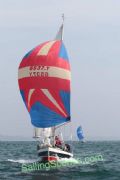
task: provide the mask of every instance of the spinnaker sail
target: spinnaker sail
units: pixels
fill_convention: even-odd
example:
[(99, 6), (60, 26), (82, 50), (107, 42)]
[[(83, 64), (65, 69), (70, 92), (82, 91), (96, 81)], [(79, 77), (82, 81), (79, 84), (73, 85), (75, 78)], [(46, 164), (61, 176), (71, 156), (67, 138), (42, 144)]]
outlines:
[[(59, 30), (55, 40), (45, 42), (41, 44), (34, 48), (25, 55), (22, 60), (19, 66), (18, 79), (19, 87), (22, 98), (31, 118), (31, 122), (34, 127), (39, 128), (47, 128), (57, 126), (65, 123), (70, 121), (70, 83), (71, 79), (70, 70), (70, 66), (67, 52), (62, 39), (63, 23)], [(36, 129), (36, 133), (38, 133), (39, 129)]]

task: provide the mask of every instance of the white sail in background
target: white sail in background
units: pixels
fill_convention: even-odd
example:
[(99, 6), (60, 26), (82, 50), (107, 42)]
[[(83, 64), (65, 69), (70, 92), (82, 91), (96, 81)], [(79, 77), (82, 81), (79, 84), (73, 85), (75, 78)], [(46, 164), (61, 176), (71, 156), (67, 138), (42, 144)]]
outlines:
[(36, 128), (35, 126), (34, 131), (34, 138), (46, 137), (50, 137), (54, 136), (54, 128)]
[(54, 129), (52, 128), (43, 128), (43, 136), (46, 137), (50, 137), (54, 136)]
[(36, 138), (37, 138), (41, 137), (43, 129), (42, 131), (42, 128), (38, 128), (36, 127), (35, 126), (34, 130), (33, 134), (34, 133), (33, 137)]

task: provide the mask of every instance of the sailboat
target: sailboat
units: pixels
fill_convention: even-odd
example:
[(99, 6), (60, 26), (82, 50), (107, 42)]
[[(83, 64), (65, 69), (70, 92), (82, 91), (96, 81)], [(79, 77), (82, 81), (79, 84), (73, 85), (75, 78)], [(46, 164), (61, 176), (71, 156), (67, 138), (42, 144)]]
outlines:
[(79, 126), (77, 129), (77, 136), (80, 142), (85, 142), (84, 138), (83, 129), (82, 131), (82, 126)]
[(73, 153), (72, 153), (70, 145), (60, 141), (59, 137), (59, 141), (62, 145), (55, 144), (58, 140), (58, 135), (57, 137), (56, 131), (59, 127), (67, 125), (71, 120), (70, 113), (70, 84), (71, 80), (70, 69), (70, 65), (67, 52), (63, 42), (64, 17), (63, 15), (63, 21), (55, 38), (55, 39), (42, 43), (31, 50), (24, 56), (19, 66), (18, 75), (18, 82), (21, 95), (25, 105), (30, 115), (31, 121), (32, 126), (33, 124), (34, 134), (34, 138), (37, 139), (38, 144), (37, 145), (37, 152), (41, 162), (49, 161), (54, 160), (58, 160), (61, 158), (68, 158), (73, 157)]

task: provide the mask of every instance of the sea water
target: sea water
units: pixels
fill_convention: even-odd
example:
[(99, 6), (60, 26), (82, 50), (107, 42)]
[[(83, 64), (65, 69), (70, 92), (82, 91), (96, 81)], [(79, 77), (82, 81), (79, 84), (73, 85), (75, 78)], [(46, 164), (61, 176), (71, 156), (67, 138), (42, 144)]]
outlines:
[[(57, 164), (52, 165), (48, 164), (39, 167), (44, 167), (38, 170), (33, 168), (38, 160), (37, 152), (36, 147), (36, 142), (11, 142), (1, 141), (0, 144), (0, 180), (42, 180), (87, 180), (120, 180), (120, 141), (100, 141), (80, 143), (81, 142), (72, 142), (71, 144), (73, 151), (74, 156), (70, 159), (63, 159)], [(25, 167), (28, 169), (25, 171)]]

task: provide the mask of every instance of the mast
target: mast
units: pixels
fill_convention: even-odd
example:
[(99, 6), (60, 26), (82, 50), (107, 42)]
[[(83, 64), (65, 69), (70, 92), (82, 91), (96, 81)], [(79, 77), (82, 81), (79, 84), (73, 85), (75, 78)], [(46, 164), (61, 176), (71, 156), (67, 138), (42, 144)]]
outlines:
[(62, 17), (62, 32), (61, 39), (63, 42), (63, 37), (64, 25), (64, 21), (65, 17), (63, 12)]
[(62, 23), (57, 34), (55, 38), (55, 40), (59, 40), (63, 41), (63, 37), (64, 25), (64, 20), (65, 18), (63, 13), (62, 15)]

